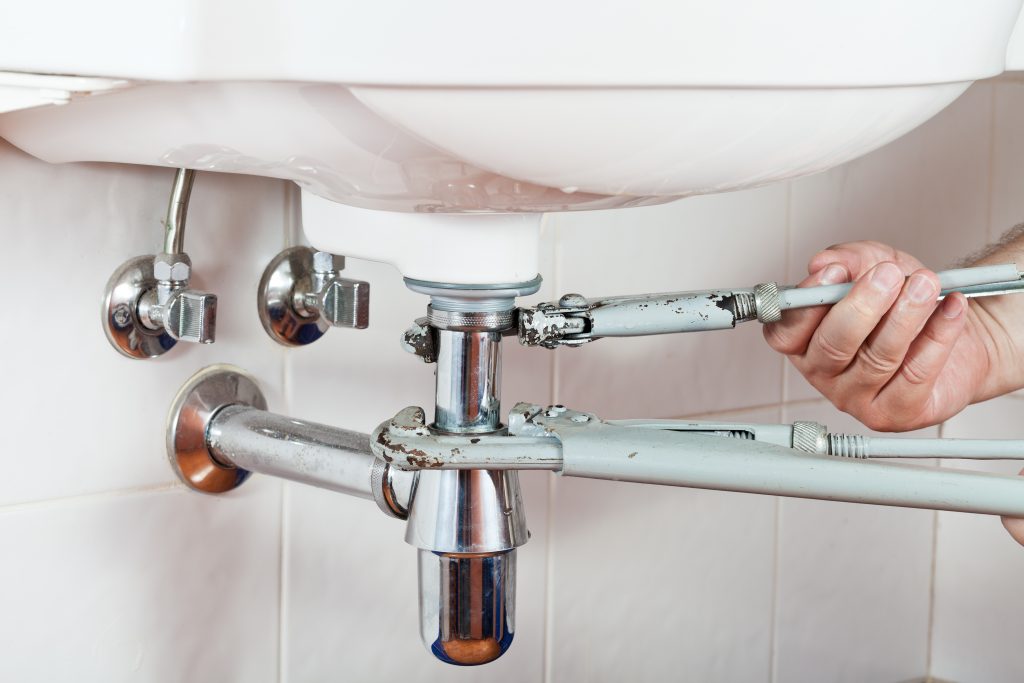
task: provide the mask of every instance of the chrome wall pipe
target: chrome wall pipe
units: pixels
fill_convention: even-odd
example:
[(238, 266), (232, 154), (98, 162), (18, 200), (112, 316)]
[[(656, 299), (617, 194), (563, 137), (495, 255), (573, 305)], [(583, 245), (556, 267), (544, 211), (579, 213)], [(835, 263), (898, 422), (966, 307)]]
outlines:
[(232, 366), (217, 365), (207, 368), (194, 375), (179, 392), (173, 403), (168, 417), (167, 444), (168, 457), (180, 480), (192, 489), (205, 493), (223, 493), (239, 486), (254, 472), (314, 486), (374, 501), (382, 511), (393, 517), (406, 519), (418, 476), (415, 472), (399, 470), (373, 455), (368, 434), (294, 419), (268, 412), (263, 395), (252, 378)]
[(370, 448), (369, 435), (310, 422), (301, 421), (242, 405), (230, 405), (215, 413), (207, 428), (207, 446), (214, 459), (225, 467), (232, 467), (277, 477), (371, 500), (375, 497), (371, 487), (372, 474), (377, 461)]

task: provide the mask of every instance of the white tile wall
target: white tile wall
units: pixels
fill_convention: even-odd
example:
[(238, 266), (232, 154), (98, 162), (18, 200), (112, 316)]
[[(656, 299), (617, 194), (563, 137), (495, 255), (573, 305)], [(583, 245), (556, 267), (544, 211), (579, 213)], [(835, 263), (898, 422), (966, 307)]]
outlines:
[[(0, 143), (0, 219), (6, 239), (0, 282), (8, 293), (38, 292), (40, 272), (56, 277), (62, 323), (11, 313), (0, 336), (0, 411), (4, 436), (0, 459), (0, 680), (153, 681), (490, 680), (503, 681), (901, 681), (933, 675), (956, 682), (1021, 681), (1024, 667), (1016, 637), (1024, 626), (1024, 594), (1017, 590), (1024, 554), (991, 518), (933, 513), (568, 479), (538, 473), (523, 477), (532, 539), (520, 552), (517, 642), (505, 659), (482, 669), (453, 669), (433, 662), (417, 639), (415, 551), (404, 543), (402, 523), (382, 517), (370, 503), (300, 486), (256, 480), (228, 499), (201, 498), (176, 486), (163, 459), (163, 416), (174, 391), (193, 371), (213, 362), (234, 362), (259, 377), (274, 408), (304, 418), (367, 431), (407, 404), (430, 405), (433, 369), (399, 350), (398, 335), (425, 307), (388, 266), (350, 260), (349, 274), (372, 282), (371, 328), (364, 331), (335, 330), (309, 349), (282, 351), (265, 338), (254, 313), (255, 284), (266, 261), (295, 233), (287, 184), (263, 179), (203, 174), (195, 187), (187, 244), (204, 285), (221, 296), (218, 342), (212, 347), (183, 347), (157, 362), (124, 361), (108, 348), (98, 325), (98, 299), (107, 276), (124, 258), (156, 250), (171, 175), (168, 171), (104, 165), (49, 166)], [(1024, 83), (999, 79), (978, 85), (934, 120), (888, 147), (831, 172), (783, 185), (642, 209), (551, 216), (545, 230), (542, 300), (573, 290), (589, 295), (751, 285), (764, 280), (798, 280), (808, 257), (831, 242), (870, 237), (896, 243), (938, 268), (1023, 218)], [(605, 340), (577, 350), (544, 351), (507, 344), (504, 401), (563, 402), (611, 417), (705, 415), (764, 421), (817, 419), (850, 431), (857, 426), (828, 407), (762, 343), (757, 323), (736, 330), (683, 337)], [(1011, 397), (966, 411), (944, 427), (947, 436), (1012, 432), (1021, 398)]]
[(277, 681), (280, 532), (280, 483), (264, 479), (222, 498), (204, 497), (177, 487), (140, 493), (112, 494), (0, 510), (0, 537), (4, 545), (0, 579), (0, 680), (47, 683), (54, 681)]
[[(1019, 644), (1024, 628), (1024, 594), (1021, 590), (1021, 578), (1024, 574), (1024, 550), (1008, 536), (997, 518), (958, 513), (938, 512), (934, 614), (934, 648), (933, 671), (936, 676), (953, 681), (984, 681), (988, 683), (1016, 683), (1024, 679), (1024, 651)], [(943, 435), (953, 438), (1024, 438), (1024, 400), (1012, 395), (972, 406), (946, 423)], [(1021, 469), (1021, 463), (947, 461), (949, 467), (1015, 474)]]
[(1001, 78), (997, 87), (994, 87), (992, 165), (991, 188), (991, 212), (989, 228), (989, 239), (994, 240), (1011, 227), (1024, 222), (1024, 194), (1021, 190), (1024, 176), (1024, 118), (1020, 115), (1024, 108), (1024, 77), (1018, 73), (1010, 77)]
[[(558, 477), (554, 498), (551, 554), (550, 680), (589, 683), (608, 681), (770, 681), (775, 532), (774, 497)], [(778, 408), (731, 414), (732, 421), (778, 422)]]
[[(797, 683), (883, 681), (905, 681), (921, 675), (927, 668), (934, 515), (932, 511), (798, 499), (781, 499), (779, 513), (775, 680)], [(823, 400), (784, 406), (784, 421), (808, 420), (826, 424), (832, 432), (871, 433)], [(915, 431), (914, 436), (937, 437), (938, 428)]]

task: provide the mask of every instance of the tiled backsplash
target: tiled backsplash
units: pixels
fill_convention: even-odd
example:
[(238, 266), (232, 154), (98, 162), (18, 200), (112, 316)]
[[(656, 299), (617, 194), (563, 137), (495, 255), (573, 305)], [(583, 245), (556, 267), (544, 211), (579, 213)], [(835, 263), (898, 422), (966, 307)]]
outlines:
[[(99, 297), (107, 277), (124, 259), (156, 249), (171, 172), (111, 165), (48, 166), (0, 142), (0, 219), (5, 235), (3, 286), (20, 297), (42, 288), (60, 300), (61, 318), (9, 312), (0, 345), (4, 447), (0, 452), (0, 681), (305, 681), (466, 680), (522, 682), (687, 681), (894, 682), (933, 676), (955, 682), (1017, 683), (1024, 678), (1024, 658), (1016, 637), (1024, 627), (1023, 554), (994, 518), (571, 479), (536, 473), (522, 477), (532, 539), (520, 552), (516, 642), (507, 656), (485, 668), (456, 669), (435, 662), (417, 641), (415, 551), (404, 543), (402, 523), (383, 517), (371, 503), (257, 476), (239, 491), (219, 499), (188, 493), (175, 482), (163, 452), (163, 415), (178, 386), (195, 370), (215, 362), (232, 362), (252, 372), (266, 388), (272, 409), (306, 419), (367, 431), (405, 405), (432, 402), (432, 368), (400, 351), (398, 335), (426, 307), (391, 267), (350, 259), (348, 273), (373, 283), (370, 329), (336, 330), (308, 349), (282, 350), (266, 338), (255, 315), (255, 288), (264, 265), (295, 233), (294, 191), (285, 182), (203, 173), (196, 181), (187, 241), (200, 286), (220, 296), (217, 344), (181, 348), (154, 362), (129, 362), (110, 350), (99, 326)], [(892, 242), (939, 268), (1024, 218), (1024, 83), (999, 80), (976, 85), (939, 117), (880, 151), (819, 176), (748, 191), (689, 199), (662, 207), (549, 216), (544, 230), (542, 301), (573, 290), (592, 295), (751, 285), (766, 280), (799, 281), (809, 256), (830, 243), (869, 237)], [(554, 352), (506, 344), (504, 400), (557, 401), (608, 417), (710, 415), (762, 421), (813, 419), (850, 431), (858, 427), (819, 398), (763, 341), (753, 322), (730, 332), (615, 340)], [(1014, 395), (969, 409), (942, 427), (945, 436), (1024, 436), (1015, 417), (1024, 400)]]

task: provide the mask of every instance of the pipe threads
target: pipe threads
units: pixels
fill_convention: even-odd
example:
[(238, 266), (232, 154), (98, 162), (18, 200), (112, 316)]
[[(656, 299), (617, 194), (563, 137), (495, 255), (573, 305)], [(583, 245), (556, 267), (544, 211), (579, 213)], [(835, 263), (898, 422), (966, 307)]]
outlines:
[(867, 439), (862, 435), (844, 434), (827, 434), (828, 450), (828, 454), (839, 457), (843, 457), (864, 459), (868, 457)]
[(745, 430), (720, 430), (714, 432), (715, 435), (744, 440), (755, 440), (755, 436), (752, 432)]
[(753, 292), (736, 292), (733, 297), (734, 303), (734, 315), (736, 322), (740, 322), (752, 320), (757, 318), (757, 307), (756, 298)]

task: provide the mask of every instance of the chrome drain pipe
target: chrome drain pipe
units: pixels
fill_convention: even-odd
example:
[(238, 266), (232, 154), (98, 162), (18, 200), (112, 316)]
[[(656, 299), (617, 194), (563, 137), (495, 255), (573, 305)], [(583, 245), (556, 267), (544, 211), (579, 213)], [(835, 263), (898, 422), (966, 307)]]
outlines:
[[(459, 665), (482, 665), (500, 657), (511, 645), (515, 627), (515, 600), (516, 548), (526, 542), (528, 536), (517, 471), (466, 469), (421, 472), (407, 526), (406, 541), (419, 549), (419, 587), (421, 636), (426, 647), (442, 662)], [(500, 420), (500, 372), (502, 335), (515, 327), (514, 298), (480, 305), (485, 310), (470, 310), (472, 302), (447, 307), (445, 299), (434, 298), (427, 320), (435, 339), (436, 379), (436, 408), (431, 433), (467, 436), (500, 434), (503, 430)]]

